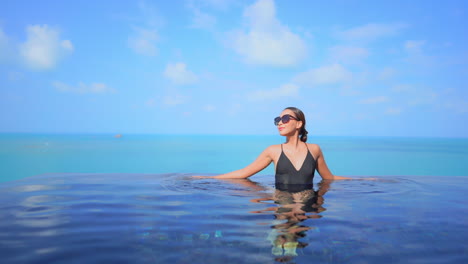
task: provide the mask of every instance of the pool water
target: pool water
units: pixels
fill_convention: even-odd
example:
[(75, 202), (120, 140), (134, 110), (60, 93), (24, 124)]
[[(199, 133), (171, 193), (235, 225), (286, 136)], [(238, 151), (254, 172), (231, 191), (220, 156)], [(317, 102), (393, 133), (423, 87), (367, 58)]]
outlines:
[(313, 189), (307, 187), (293, 192), (276, 190), (273, 176), (255, 176), (250, 180), (192, 179), (188, 173), (168, 174), (48, 174), (0, 183), (0, 255), (3, 263), (468, 263), (468, 206), (465, 198), (468, 190), (466, 177), (378, 176), (376, 180), (354, 180), (314, 183)]

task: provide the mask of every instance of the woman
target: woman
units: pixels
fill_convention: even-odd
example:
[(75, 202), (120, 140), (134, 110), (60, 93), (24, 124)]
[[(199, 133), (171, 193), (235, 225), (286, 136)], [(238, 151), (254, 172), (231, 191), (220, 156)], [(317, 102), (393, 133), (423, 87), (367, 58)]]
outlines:
[(350, 178), (333, 175), (327, 166), (322, 152), (318, 144), (306, 144), (307, 138), (306, 122), (304, 114), (300, 109), (293, 107), (287, 107), (282, 111), (280, 115), (273, 120), (278, 129), (279, 134), (286, 137), (286, 142), (283, 144), (268, 146), (257, 158), (257, 159), (245, 168), (224, 174), (210, 177), (201, 177), (206, 178), (232, 179), (234, 178), (247, 178), (266, 168), (272, 161), (275, 165), (276, 171), (275, 177), (277, 186), (295, 184), (299, 185), (304, 184), (312, 184), (315, 170), (317, 170), (321, 177), (326, 180), (333, 180), (350, 179)]

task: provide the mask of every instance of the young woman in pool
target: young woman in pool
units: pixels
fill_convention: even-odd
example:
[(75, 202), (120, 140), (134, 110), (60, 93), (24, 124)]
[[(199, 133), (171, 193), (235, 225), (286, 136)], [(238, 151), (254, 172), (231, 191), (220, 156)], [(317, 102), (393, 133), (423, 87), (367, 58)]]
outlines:
[(278, 127), (279, 134), (286, 137), (286, 142), (283, 144), (269, 146), (259, 155), (257, 159), (245, 168), (220, 175), (208, 177), (202, 176), (199, 178), (218, 178), (222, 179), (247, 178), (266, 168), (272, 161), (275, 165), (276, 171), (275, 178), (277, 187), (282, 185), (301, 184), (311, 184), (316, 170), (324, 180), (331, 180), (352, 179), (350, 178), (333, 175), (326, 164), (325, 159), (319, 145), (306, 143), (307, 139), (307, 135), (305, 115), (300, 109), (293, 107), (287, 107), (282, 111), (280, 115), (274, 119), (274, 124)]

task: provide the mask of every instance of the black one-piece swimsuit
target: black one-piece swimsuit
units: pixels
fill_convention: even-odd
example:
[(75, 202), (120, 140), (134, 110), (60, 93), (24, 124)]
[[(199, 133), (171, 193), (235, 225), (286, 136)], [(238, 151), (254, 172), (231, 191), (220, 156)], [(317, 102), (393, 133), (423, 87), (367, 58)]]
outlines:
[(308, 149), (307, 151), (307, 155), (302, 165), (299, 170), (297, 170), (287, 156), (284, 154), (282, 144), (281, 147), (282, 151), (280, 156), (276, 165), (275, 183), (276, 189), (284, 191), (296, 192), (311, 188), (313, 184), (313, 179), (316, 168), (316, 161)]

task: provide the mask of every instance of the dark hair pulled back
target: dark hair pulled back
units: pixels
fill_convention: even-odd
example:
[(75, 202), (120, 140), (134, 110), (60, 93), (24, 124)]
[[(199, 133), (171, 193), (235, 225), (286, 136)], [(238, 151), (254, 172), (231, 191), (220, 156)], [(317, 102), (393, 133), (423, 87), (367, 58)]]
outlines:
[(286, 110), (287, 109), (293, 111), (298, 119), (300, 120), (298, 121), (302, 121), (302, 125), (299, 132), (300, 139), (302, 142), (306, 142), (308, 137), (308, 135), (307, 137), (308, 132), (306, 129), (306, 121), (304, 113), (299, 109), (295, 107), (288, 107), (284, 109)]

